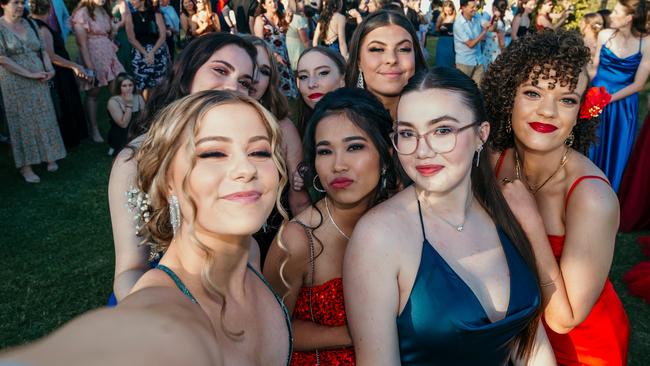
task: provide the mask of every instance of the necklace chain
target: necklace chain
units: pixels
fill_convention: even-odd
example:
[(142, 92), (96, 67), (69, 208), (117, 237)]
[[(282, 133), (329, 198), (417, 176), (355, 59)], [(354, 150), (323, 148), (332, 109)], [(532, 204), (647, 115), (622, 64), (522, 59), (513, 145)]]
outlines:
[(334, 226), (340, 234), (348, 240), (350, 240), (350, 237), (344, 233), (340, 227), (337, 224), (333, 218), (333, 217), (330, 210), (327, 197), (325, 197), (325, 205), (326, 209), (329, 219)]
[(564, 154), (561, 159), (560, 163), (554, 172), (545, 180), (539, 186), (531, 185), (528, 181), (526, 177), (523, 173), (523, 169), (516, 147), (515, 150), (515, 168), (516, 178), (523, 181), (526, 185), (529, 191), (534, 195), (544, 187), (567, 163), (569, 154), (571, 149), (567, 147)]
[[(462, 221), (460, 224), (455, 224), (449, 221), (443, 217), (439, 215), (436, 214), (437, 217), (449, 225), (455, 228), (458, 232), (462, 232), (464, 230), (464, 226), (468, 216), (469, 210), (473, 202), (473, 195), (471, 191), (470, 192), (470, 196), (468, 199), (466, 204)], [(416, 193), (416, 199), (417, 197), (417, 191), (415, 191)]]

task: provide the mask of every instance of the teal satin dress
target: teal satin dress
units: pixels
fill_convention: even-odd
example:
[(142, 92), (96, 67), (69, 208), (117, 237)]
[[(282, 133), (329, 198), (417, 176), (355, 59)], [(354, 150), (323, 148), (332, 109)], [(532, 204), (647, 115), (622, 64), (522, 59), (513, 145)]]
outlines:
[(540, 305), (540, 293), (536, 278), (504, 232), (498, 228), (498, 233), (507, 261), (510, 273), (510, 299), (506, 316), (499, 321), (491, 322), (475, 294), (437, 252), (427, 239), (425, 234), (421, 211), (419, 211), (424, 239), (420, 264), (410, 296), (404, 309), (397, 319), (401, 365), (504, 365), (508, 364), (513, 342), (516, 336), (522, 332), (533, 319), (535, 311)]

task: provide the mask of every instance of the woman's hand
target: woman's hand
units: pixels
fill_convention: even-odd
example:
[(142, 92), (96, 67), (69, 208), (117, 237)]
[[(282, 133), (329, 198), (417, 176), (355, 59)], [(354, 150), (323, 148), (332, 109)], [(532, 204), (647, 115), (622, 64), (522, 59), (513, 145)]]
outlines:
[(50, 71), (45, 72), (46, 76), (45, 80), (42, 81), (48, 81), (52, 79), (55, 75), (55, 71), (54, 70), (50, 70)]
[(526, 187), (522, 181), (515, 179), (513, 182), (504, 177), (502, 188), (502, 193), (515, 217), (523, 228), (525, 232), (540, 228), (544, 231), (544, 225), (540, 214), (539, 213), (537, 204), (534, 197)]
[(145, 54), (145, 60), (146, 64), (150, 66), (153, 65), (155, 57), (155, 56), (154, 52), (149, 52)]
[[(298, 191), (299, 191), (303, 190), (304, 186), (304, 180), (299, 171), (301, 169), (297, 169), (294, 173), (292, 177), (292, 182), (291, 186), (293, 190)], [(649, 99), (650, 101), (650, 96)]]

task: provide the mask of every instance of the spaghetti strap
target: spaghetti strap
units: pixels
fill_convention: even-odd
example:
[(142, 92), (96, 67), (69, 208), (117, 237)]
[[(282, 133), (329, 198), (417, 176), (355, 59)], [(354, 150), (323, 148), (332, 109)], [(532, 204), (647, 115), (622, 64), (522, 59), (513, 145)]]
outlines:
[(498, 177), (499, 173), (503, 163), (505, 157), (508, 149), (506, 149), (501, 152), (501, 153), (495, 166), (495, 177)]
[(426, 237), (425, 229), (424, 225), (423, 220), (421, 209), (421, 205), (419, 199), (417, 199), (418, 208), (419, 218), (420, 221), (423, 238), (423, 239), (428, 241), (428, 239)]
[(565, 212), (568, 207), (568, 204), (571, 196), (574, 190), (580, 182), (581, 182), (586, 179), (598, 179), (603, 181), (609, 185), (610, 185), (609, 181), (606, 179), (600, 176), (590, 175), (585, 175), (587, 176), (582, 176), (576, 179), (572, 185), (571, 186), (567, 194), (565, 202)]
[(166, 273), (174, 282), (184, 295), (188, 297), (194, 304), (198, 304), (198, 302), (181, 280), (171, 269), (164, 265), (158, 264), (155, 268), (159, 269)]
[(641, 53), (642, 45), (643, 38), (641, 37), (640, 36), (639, 42), (639, 46), (638, 53)]

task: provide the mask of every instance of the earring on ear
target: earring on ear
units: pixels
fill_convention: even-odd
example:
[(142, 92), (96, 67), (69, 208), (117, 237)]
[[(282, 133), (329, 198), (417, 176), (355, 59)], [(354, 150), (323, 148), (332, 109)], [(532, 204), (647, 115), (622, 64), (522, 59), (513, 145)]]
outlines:
[(359, 70), (359, 73), (357, 83), (357, 88), (365, 89), (363, 88), (365, 88), (364, 77), (363, 79), (363, 74), (362, 70)]
[(505, 129), (507, 134), (510, 135), (512, 132), (512, 124), (511, 119), (508, 119), (506, 123)]
[(170, 222), (173, 232), (175, 237), (180, 225), (180, 208), (177, 196), (171, 195), (169, 198), (169, 204)]
[(483, 144), (480, 144), (476, 151), (477, 155), (476, 160), (476, 167), (479, 167), (480, 159), (480, 155), (483, 149)]
[(386, 178), (387, 169), (388, 168), (384, 167), (381, 172), (380, 186), (380, 190), (385, 190), (387, 185), (387, 176)]
[(565, 143), (568, 147), (572, 147), (573, 144), (575, 140), (575, 137), (573, 131), (572, 131), (565, 141)]
[(314, 189), (317, 191), (321, 193), (326, 193), (326, 190), (322, 188), (318, 188), (316, 183), (319, 178), (318, 173), (316, 176), (315, 174), (312, 184)]

